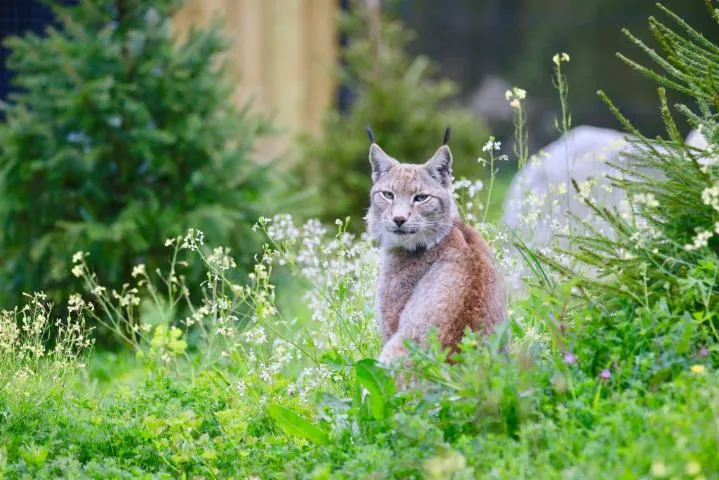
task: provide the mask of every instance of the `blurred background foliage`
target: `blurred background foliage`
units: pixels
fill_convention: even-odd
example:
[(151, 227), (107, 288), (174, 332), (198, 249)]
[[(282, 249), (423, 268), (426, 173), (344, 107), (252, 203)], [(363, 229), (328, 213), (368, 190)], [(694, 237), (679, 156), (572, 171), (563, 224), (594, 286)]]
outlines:
[[(452, 145), (455, 156), (455, 176), (481, 177), (486, 174), (475, 162), (490, 131), (502, 141), (509, 152), (512, 144), (512, 112), (503, 94), (514, 85), (528, 90), (528, 124), (530, 149), (535, 152), (558, 136), (553, 119), (559, 112), (559, 101), (551, 80), (551, 56), (558, 51), (567, 52), (573, 60), (564, 67), (570, 83), (569, 105), (574, 123), (619, 128), (615, 118), (595, 94), (601, 87), (644, 133), (655, 135), (663, 130), (656, 108), (656, 90), (651, 81), (624, 67), (615, 53), (639, 54), (639, 50), (621, 35), (620, 30), (646, 31), (647, 18), (656, 13), (654, 0), (639, 0), (630, 4), (617, 0), (590, 0), (579, 2), (556, 0), (537, 2), (526, 0), (457, 0), (436, 3), (426, 0), (396, 0), (383, 2), (381, 27), (372, 6), (381, 2), (365, 1), (346, 1), (339, 27), (347, 43), (341, 51), (339, 103), (327, 111), (319, 136), (304, 139), (299, 169), (305, 186), (316, 186), (315, 207), (326, 221), (351, 215), (357, 229), (366, 209), (369, 182), (364, 125), (371, 124), (381, 145), (392, 155), (404, 161), (421, 162), (433, 151), (446, 124), (454, 127)], [(713, 39), (719, 39), (703, 1), (687, 2), (670, 0), (667, 5)], [(688, 100), (673, 92), (669, 102)], [(506, 175), (516, 167), (512, 164), (504, 164)]]
[[(17, 303), (22, 293), (41, 289), (60, 302), (78, 286), (71, 274), (70, 258), (78, 249), (89, 253), (100, 283), (116, 288), (129, 279), (133, 264), (144, 263), (149, 271), (166, 266), (171, 253), (164, 245), (166, 238), (182, 234), (190, 227), (200, 228), (217, 244), (230, 245), (240, 258), (248, 262), (258, 245), (250, 227), (261, 213), (262, 193), (268, 189), (267, 167), (258, 165), (251, 152), (256, 138), (267, 131), (268, 123), (230, 100), (235, 89), (217, 56), (227, 47), (217, 26), (193, 31), (176, 43), (169, 20), (181, 5), (175, 0), (87, 0), (73, 7), (54, 5), (58, 28), (52, 27), (42, 36), (31, 34), (6, 40), (11, 53), (6, 65), (15, 72), (16, 90), (2, 107), (6, 119), (0, 126), (0, 229), (0, 305), (7, 308)], [(189, 285), (199, 285), (200, 273), (187, 271)]]
[(323, 136), (305, 139), (300, 171), (307, 185), (316, 185), (317, 195), (316, 204), (322, 207), (320, 213), (327, 220), (352, 216), (354, 230), (363, 228), (362, 220), (368, 205), (368, 192), (371, 185), (368, 158), (369, 143), (364, 131), (365, 125), (371, 125), (378, 142), (388, 154), (404, 162), (421, 163), (429, 159), (441, 144), (445, 127), (452, 126), (451, 146), (453, 151), (455, 176), (478, 175), (477, 158), (488, 135), (483, 123), (469, 109), (453, 104), (452, 100), (458, 92), (458, 85), (444, 77), (434, 62), (424, 55), (414, 56), (406, 54), (407, 45), (415, 36), (397, 19), (366, 6), (361, 2), (354, 2), (351, 9), (341, 16), (341, 31), (351, 40), (343, 51), (339, 78), (342, 85), (352, 93), (352, 100), (345, 112), (332, 107), (323, 120)]

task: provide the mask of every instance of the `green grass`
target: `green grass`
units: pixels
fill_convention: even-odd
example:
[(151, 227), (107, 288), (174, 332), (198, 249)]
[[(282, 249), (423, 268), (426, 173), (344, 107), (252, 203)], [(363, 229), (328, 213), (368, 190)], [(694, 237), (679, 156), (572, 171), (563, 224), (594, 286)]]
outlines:
[[(243, 396), (225, 382), (220, 372), (184, 372), (176, 376), (146, 370), (126, 355), (97, 354), (86, 371), (74, 379), (60, 401), (24, 415), (9, 429), (3, 428), (4, 472), (7, 478), (138, 478), (175, 478), (180, 475), (241, 479), (253, 475), (263, 478), (355, 478), (639, 478), (645, 476), (684, 478), (699, 478), (699, 470), (710, 479), (719, 471), (719, 377), (710, 366), (696, 374), (689, 369), (653, 391), (621, 390), (598, 379), (584, 378), (571, 368), (553, 368), (551, 363), (534, 364), (518, 375), (518, 365), (508, 362), (495, 367), (488, 380), (489, 394), (456, 400), (445, 391), (430, 388), (431, 396), (420, 392), (405, 392), (388, 399), (389, 414), (381, 420), (363, 418), (349, 402), (321, 397), (300, 405), (283, 397), (286, 403), (330, 433), (331, 442), (318, 445), (286, 432), (269, 417), (264, 397), (282, 396), (283, 381), (253, 383)], [(368, 431), (354, 434), (329, 421), (318, 420), (319, 404), (348, 410), (349, 419)], [(506, 428), (514, 401), (521, 421), (512, 428)], [(524, 391), (510, 393), (529, 378), (533, 384)]]
[[(631, 297), (603, 306), (570, 300), (572, 283), (532, 289), (526, 299), (512, 302), (512, 322), (489, 338), (467, 335), (457, 364), (449, 365), (434, 339), (428, 349), (412, 349), (412, 364), (403, 376), (413, 379), (411, 388), (396, 390), (393, 375), (365, 357), (375, 357), (380, 345), (371, 313), (371, 293), (366, 290), (376, 274), (372, 268), (356, 271), (353, 265), (372, 266), (370, 245), (342, 235), (347, 225), (338, 226), (338, 233), (316, 231), (317, 225), (300, 227), (280, 218), (261, 222), (271, 239), (264, 255), (283, 268), (284, 301), (262, 277), (270, 264), (256, 268), (251, 295), (237, 289), (233, 310), (256, 320), (230, 341), (213, 331), (202, 337), (193, 329), (179, 331), (188, 348), (172, 349), (156, 324), (129, 349), (93, 352), (84, 368), (68, 360), (55, 383), (40, 375), (1, 390), (0, 411), (6, 421), (0, 425), (0, 471), (5, 478), (238, 478), (716, 478), (719, 466), (719, 377), (716, 370), (717, 348), (711, 332), (697, 323), (689, 338), (682, 314), (651, 312), (638, 324)], [(217, 260), (198, 249), (216, 286), (204, 291), (209, 305), (221, 305), (226, 278)], [(152, 290), (149, 276), (138, 275), (139, 297)], [(222, 356), (217, 345), (230, 346), (236, 340), (242, 345)], [(266, 313), (272, 305), (281, 305), (295, 317), (278, 312)], [(219, 329), (224, 323), (207, 317), (205, 326)], [(311, 254), (299, 255), (307, 244), (317, 244)], [(50, 385), (57, 386), (39, 400), (37, 394)], [(307, 266), (322, 265), (321, 276)], [(319, 340), (334, 336), (324, 347)], [(263, 326), (267, 339), (257, 336)], [(691, 300), (688, 308), (702, 309)], [(296, 351), (281, 339), (293, 341)], [(504, 348), (511, 331), (510, 348)]]

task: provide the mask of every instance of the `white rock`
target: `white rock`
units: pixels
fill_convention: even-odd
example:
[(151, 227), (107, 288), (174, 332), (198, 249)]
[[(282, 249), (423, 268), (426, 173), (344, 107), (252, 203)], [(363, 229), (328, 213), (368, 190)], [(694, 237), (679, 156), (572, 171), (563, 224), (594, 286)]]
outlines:
[(621, 153), (628, 147), (624, 134), (615, 130), (586, 126), (580, 126), (572, 130), (540, 151), (513, 179), (504, 206), (503, 223), (510, 227), (526, 242), (537, 247), (549, 246), (558, 232), (578, 224), (569, 213), (585, 219), (592, 210), (581, 201), (572, 184), (572, 178), (581, 186), (585, 187), (592, 198), (607, 206), (619, 207), (621, 200), (625, 199), (624, 193), (611, 187), (608, 177), (621, 174), (609, 164), (622, 164), (625, 160)]
[[(596, 230), (606, 234), (611, 232), (605, 222), (594, 215), (591, 209), (584, 203), (572, 184), (575, 179), (583, 194), (588, 194), (592, 201), (602, 206), (628, 213), (630, 207), (624, 191), (612, 187), (609, 177), (619, 177), (623, 174), (613, 166), (627, 164), (626, 155), (630, 150), (625, 134), (614, 130), (580, 125), (543, 149), (514, 177), (505, 200), (502, 222), (509, 227), (528, 245), (549, 252), (559, 248), (572, 248), (562, 234), (579, 231), (584, 228), (582, 220), (588, 221)], [(695, 130), (687, 136), (686, 144), (705, 150), (709, 147), (702, 133)], [(660, 176), (659, 172), (644, 171), (643, 174)], [(702, 164), (711, 161), (703, 156), (700, 160)]]

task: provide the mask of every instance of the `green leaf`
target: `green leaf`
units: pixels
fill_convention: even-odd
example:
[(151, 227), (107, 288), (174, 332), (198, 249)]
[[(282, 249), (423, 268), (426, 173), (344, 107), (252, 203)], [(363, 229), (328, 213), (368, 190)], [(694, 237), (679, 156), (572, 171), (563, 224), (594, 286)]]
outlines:
[(363, 403), (367, 400), (370, 412), (375, 419), (380, 420), (386, 418), (387, 410), (387, 400), (395, 393), (396, 389), (395, 383), (392, 377), (382, 368), (377, 363), (375, 359), (363, 359), (355, 364), (355, 373), (358, 390), (362, 388), (367, 391), (367, 395), (361, 395), (355, 398)]
[(329, 441), (329, 435), (322, 429), (299, 415), (292, 410), (279, 404), (271, 404), (268, 408), (268, 412), (270, 416), (286, 433), (303, 438), (317, 444), (327, 444)]
[(674, 348), (677, 353), (683, 355), (687, 354), (692, 349), (696, 335), (697, 323), (691, 319), (691, 315), (685, 311), (681, 318), (681, 321), (677, 328), (678, 332), (676, 343)]

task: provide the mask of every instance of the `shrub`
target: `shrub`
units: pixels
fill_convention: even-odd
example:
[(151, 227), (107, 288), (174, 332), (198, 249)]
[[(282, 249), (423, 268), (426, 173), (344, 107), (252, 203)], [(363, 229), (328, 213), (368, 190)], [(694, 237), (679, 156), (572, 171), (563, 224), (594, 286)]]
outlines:
[(332, 107), (326, 114), (323, 124), (323, 135), (318, 138), (308, 138), (304, 143), (304, 157), (302, 172), (308, 183), (316, 185), (319, 204), (325, 220), (331, 221), (348, 216), (357, 219), (363, 218), (366, 209), (370, 180), (368, 160), (368, 143), (364, 130), (366, 124), (371, 125), (382, 147), (391, 155), (402, 161), (419, 163), (427, 160), (440, 145), (445, 128), (451, 125), (455, 175), (465, 175), (476, 170), (476, 161), (487, 138), (487, 133), (482, 123), (467, 109), (448, 105), (458, 88), (452, 81), (436, 76), (437, 67), (427, 57), (410, 58), (404, 50), (412, 35), (400, 22), (385, 16), (374, 18), (363, 6), (362, 2), (356, 2), (351, 12), (342, 17), (342, 27), (351, 41), (343, 52), (343, 65), (339, 77), (353, 93), (352, 105), (346, 114)]
[[(659, 73), (620, 55), (631, 66), (659, 83), (660, 112), (666, 128), (666, 138), (647, 138), (631, 124), (601, 91), (601, 96), (629, 132), (627, 160), (615, 166), (622, 174), (612, 180), (612, 187), (625, 190), (629, 201), (612, 211), (582, 194), (582, 185), (574, 184), (578, 195), (609, 228), (602, 231), (596, 226), (599, 222), (584, 220), (584, 229), (571, 234), (571, 250), (564, 252), (575, 262), (571, 267), (545, 252), (531, 253), (551, 267), (563, 280), (572, 281), (577, 287), (577, 297), (590, 309), (586, 313), (591, 320), (577, 324), (578, 343), (584, 343), (595, 372), (613, 365), (629, 375), (642, 374), (661, 382), (709, 345), (714, 351), (719, 340), (719, 317), (715, 314), (719, 294), (719, 241), (719, 167), (716, 162), (719, 131), (716, 121), (716, 98), (712, 65), (719, 63), (719, 48), (668, 9), (660, 5), (659, 9), (675, 24), (672, 28), (652, 17), (649, 25), (664, 54), (660, 54), (626, 31), (627, 36), (654, 60), (663, 73)], [(704, 147), (689, 146), (684, 142), (674, 117), (677, 113), (703, 136)], [(696, 110), (685, 104), (668, 106), (666, 88), (688, 95), (696, 101)], [(719, 20), (715, 10), (709, 11)]]
[[(131, 265), (142, 261), (151, 272), (164, 258), (163, 241), (184, 231), (190, 226), (202, 228), (215, 239), (242, 253), (255, 250), (250, 228), (256, 216), (266, 175), (250, 158), (255, 137), (266, 129), (264, 122), (249, 115), (246, 108), (235, 108), (232, 99), (233, 87), (216, 58), (227, 47), (217, 27), (191, 31), (184, 39), (174, 39), (170, 19), (180, 4), (174, 0), (91, 0), (72, 7), (54, 6), (60, 28), (51, 27), (43, 38), (32, 34), (6, 42), (12, 53), (7, 64), (18, 73), (15, 82), (20, 90), (2, 107), (7, 119), (0, 127), (0, 256), (4, 260), (0, 281), (0, 303), (15, 304), (21, 292), (42, 289), (54, 299), (67, 298), (72, 279), (68, 266), (71, 254), (80, 249), (92, 254), (98, 274), (106, 282), (117, 285), (129, 279)], [(187, 271), (189, 284), (196, 284), (200, 273)]]

